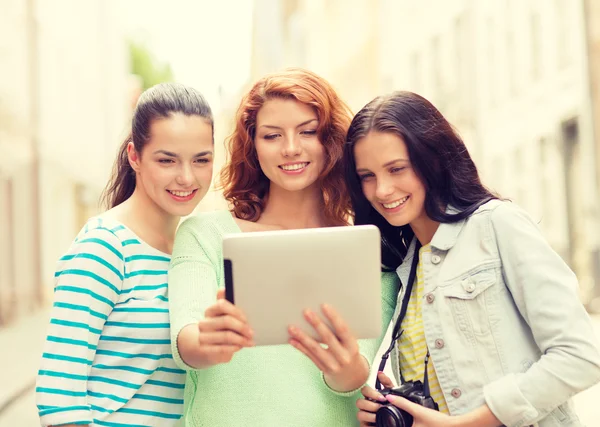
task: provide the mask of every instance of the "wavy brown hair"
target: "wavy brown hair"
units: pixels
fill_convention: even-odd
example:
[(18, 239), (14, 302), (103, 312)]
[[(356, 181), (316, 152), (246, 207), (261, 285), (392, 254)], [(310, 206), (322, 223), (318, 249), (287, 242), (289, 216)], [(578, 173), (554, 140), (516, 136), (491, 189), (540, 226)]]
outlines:
[(258, 81), (242, 100), (236, 115), (235, 129), (228, 139), (227, 144), (230, 160), (221, 171), (221, 186), (225, 198), (232, 206), (232, 210), (238, 218), (251, 221), (258, 221), (264, 209), (270, 182), (260, 168), (254, 141), (255, 137), (257, 113), (267, 100), (278, 98), (293, 99), (312, 107), (317, 114), (319, 123), (317, 131), (318, 136), (325, 150), (325, 166), (319, 177), (319, 182), (322, 193), (324, 216), (331, 225), (347, 225), (350, 217), (351, 205), (344, 178), (344, 170), (341, 162), (346, 135), (352, 117), (350, 109), (339, 97), (328, 82), (312, 72), (298, 68), (291, 68), (280, 72), (268, 75)]

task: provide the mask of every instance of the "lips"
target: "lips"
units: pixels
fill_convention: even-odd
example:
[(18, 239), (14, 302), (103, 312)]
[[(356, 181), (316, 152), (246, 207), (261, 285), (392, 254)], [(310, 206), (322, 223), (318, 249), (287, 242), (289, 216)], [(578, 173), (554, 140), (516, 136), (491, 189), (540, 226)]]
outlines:
[(381, 203), (382, 206), (386, 209), (394, 209), (404, 204), (409, 198), (409, 196), (405, 196), (405, 197), (392, 202), (386, 203)]
[(197, 190), (187, 191), (182, 191), (166, 190), (170, 193), (176, 196), (181, 197), (187, 197), (196, 191)]
[(174, 201), (179, 202), (187, 202), (193, 199), (198, 189), (194, 189), (196, 190), (187, 191), (171, 190), (166, 190), (167, 192)]
[(297, 171), (305, 168), (311, 163), (309, 162), (299, 162), (295, 163), (289, 163), (277, 166), (281, 169), (285, 171)]

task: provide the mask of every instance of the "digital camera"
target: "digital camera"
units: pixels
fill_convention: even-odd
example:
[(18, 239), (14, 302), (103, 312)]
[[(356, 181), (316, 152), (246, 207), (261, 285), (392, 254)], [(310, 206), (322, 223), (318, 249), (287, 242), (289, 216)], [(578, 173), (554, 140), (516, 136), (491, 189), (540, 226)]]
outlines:
[[(387, 388), (380, 391), (383, 396), (390, 395), (400, 396), (412, 402), (430, 409), (439, 410), (438, 404), (434, 401), (432, 397), (425, 393), (423, 383), (418, 381), (408, 381), (398, 387), (389, 389)], [(411, 427), (413, 423), (413, 417), (405, 411), (398, 408), (390, 403), (386, 403), (377, 410), (375, 427)]]

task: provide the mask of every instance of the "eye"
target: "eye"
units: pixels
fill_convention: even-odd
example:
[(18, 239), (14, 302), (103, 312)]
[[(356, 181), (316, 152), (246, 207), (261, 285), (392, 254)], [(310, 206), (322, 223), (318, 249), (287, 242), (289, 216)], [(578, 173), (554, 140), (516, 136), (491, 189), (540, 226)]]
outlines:
[(195, 162), (198, 163), (205, 164), (210, 162), (209, 159), (205, 158), (198, 158), (200, 159), (196, 159)]
[(279, 135), (280, 134), (267, 134), (269, 135), (265, 135), (263, 138), (267, 140), (272, 140), (276, 139)]
[(168, 164), (173, 163), (175, 162), (171, 159), (162, 158), (164, 159), (159, 159), (158, 162), (164, 164)]
[(402, 166), (404, 167), (395, 167), (390, 170), (391, 173), (397, 173), (402, 171), (406, 169), (406, 167)]
[(315, 130), (306, 130), (301, 132), (302, 135), (311, 136), (316, 135), (317, 131)]
[(364, 182), (374, 177), (374, 174), (370, 173), (365, 173), (367, 174), (363, 174), (359, 175), (359, 180), (362, 182)]

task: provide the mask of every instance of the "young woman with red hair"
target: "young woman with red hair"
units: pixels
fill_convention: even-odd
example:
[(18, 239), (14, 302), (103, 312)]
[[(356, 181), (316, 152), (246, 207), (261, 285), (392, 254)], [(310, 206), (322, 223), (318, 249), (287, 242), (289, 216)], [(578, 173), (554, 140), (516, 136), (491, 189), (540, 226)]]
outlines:
[[(184, 418), (186, 426), (234, 427), (239, 426), (357, 426), (355, 400), (360, 397), (359, 390), (368, 378), (371, 361), (379, 346), (379, 340), (357, 341), (333, 308), (324, 308), (322, 313), (305, 312), (305, 316), (315, 329), (325, 346), (290, 326), (290, 345), (253, 347), (251, 327), (241, 311), (223, 298), (223, 277), (222, 238), (226, 233), (348, 225), (351, 215), (349, 198), (344, 182), (341, 161), (345, 137), (351, 118), (350, 111), (327, 82), (313, 73), (300, 69), (290, 69), (263, 78), (257, 82), (243, 99), (238, 109), (235, 130), (229, 139), (230, 158), (221, 175), (224, 194), (233, 210), (200, 214), (185, 221), (178, 230), (169, 277), (170, 314), (174, 357), (178, 365), (187, 371)], [(383, 279), (384, 325), (388, 324), (394, 309), (398, 287), (393, 274)], [(334, 325), (334, 331), (325, 325), (325, 317)]]

